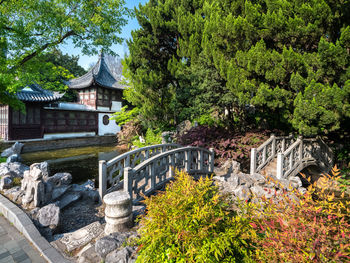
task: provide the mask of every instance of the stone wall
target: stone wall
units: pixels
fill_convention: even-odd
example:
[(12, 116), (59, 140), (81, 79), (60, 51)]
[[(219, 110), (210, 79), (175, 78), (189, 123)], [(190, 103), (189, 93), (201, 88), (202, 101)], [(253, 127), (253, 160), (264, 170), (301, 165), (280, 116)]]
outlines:
[[(50, 150), (54, 150), (66, 148), (71, 148), (87, 146), (91, 146), (111, 144), (116, 145), (117, 140), (115, 135), (107, 135), (103, 136), (92, 136), (71, 138), (53, 139), (44, 139), (20, 140), (19, 142), (23, 143), (24, 145), (21, 153), (26, 153), (39, 151)], [(0, 143), (0, 149), (1, 151), (6, 148), (11, 147), (14, 143), (14, 141), (4, 141)]]

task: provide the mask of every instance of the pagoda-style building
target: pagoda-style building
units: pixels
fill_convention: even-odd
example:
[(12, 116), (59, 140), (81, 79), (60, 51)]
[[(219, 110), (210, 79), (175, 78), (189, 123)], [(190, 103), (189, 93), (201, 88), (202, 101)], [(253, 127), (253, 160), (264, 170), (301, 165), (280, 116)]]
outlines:
[(104, 111), (111, 111), (115, 112), (121, 109), (123, 90), (119, 80), (112, 74), (105, 61), (104, 55), (102, 53), (97, 63), (89, 72), (82, 76), (78, 78), (70, 80), (67, 84), (70, 89), (77, 90), (78, 94), (78, 103), (86, 105), (91, 107), (94, 109)]
[(121, 110), (123, 89), (118, 79), (111, 71), (106, 63), (103, 54), (101, 54), (97, 63), (89, 72), (82, 76), (71, 80), (66, 83), (69, 88), (78, 91), (78, 99), (77, 103), (58, 102), (64, 94), (50, 91), (43, 89), (37, 84), (28, 85), (16, 93), (17, 98), (26, 104), (26, 114), (13, 109), (7, 105), (0, 105), (0, 134), (2, 139), (9, 140), (35, 139), (40, 138), (46, 139), (114, 134), (120, 131), (120, 127), (114, 121), (110, 121), (111, 114)]

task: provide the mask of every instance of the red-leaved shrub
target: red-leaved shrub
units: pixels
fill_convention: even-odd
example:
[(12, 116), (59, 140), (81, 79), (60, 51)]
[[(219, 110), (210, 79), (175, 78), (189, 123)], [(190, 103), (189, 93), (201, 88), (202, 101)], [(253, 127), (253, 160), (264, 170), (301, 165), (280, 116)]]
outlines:
[(280, 196), (281, 200), (278, 202), (271, 200), (264, 202), (262, 209), (258, 209), (253, 217), (251, 224), (257, 231), (256, 242), (256, 256), (255, 258), (257, 262), (350, 262), (350, 225), (349, 221), (350, 205), (349, 197), (346, 198), (343, 193), (336, 198), (337, 189), (331, 189), (331, 184), (339, 178), (339, 170), (335, 167), (332, 172), (334, 177), (327, 176), (322, 179), (325, 187), (319, 188), (317, 184), (310, 185), (306, 194), (301, 194), (297, 192), (285, 192)]
[(177, 142), (183, 145), (188, 145), (214, 149), (216, 157), (216, 164), (219, 164), (228, 159), (233, 159), (241, 163), (242, 169), (248, 169), (250, 153), (251, 148), (257, 147), (265, 141), (270, 135), (271, 131), (266, 130), (256, 131), (252, 131), (244, 133), (231, 131), (221, 127), (198, 126), (193, 128), (185, 134), (178, 138), (177, 137)]

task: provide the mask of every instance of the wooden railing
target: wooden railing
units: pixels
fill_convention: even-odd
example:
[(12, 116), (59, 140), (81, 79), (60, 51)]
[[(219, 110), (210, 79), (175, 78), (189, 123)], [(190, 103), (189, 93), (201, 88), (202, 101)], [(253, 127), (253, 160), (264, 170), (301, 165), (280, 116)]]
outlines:
[(146, 160), (159, 154), (182, 146), (178, 144), (160, 144), (158, 145), (148, 146), (130, 151), (120, 155), (108, 161), (104, 160), (99, 161), (99, 193), (102, 201), (103, 196), (107, 193), (113, 191), (117, 187), (121, 180), (123, 176), (124, 172), (124, 168), (129, 167), (133, 168)]
[(192, 175), (211, 174), (214, 170), (214, 154), (213, 150), (209, 150), (197, 147), (183, 147), (164, 152), (149, 159), (141, 163), (135, 167), (126, 167), (124, 171), (123, 190), (129, 193), (134, 203), (136, 203), (141, 200), (143, 195), (150, 195), (156, 190), (161, 188), (174, 177), (174, 168), (185, 171)]
[(293, 135), (277, 137), (272, 134), (269, 139), (262, 144), (262, 145), (257, 148), (251, 148), (251, 157), (250, 174), (258, 173), (262, 169), (280, 153), (284, 152), (295, 140)]

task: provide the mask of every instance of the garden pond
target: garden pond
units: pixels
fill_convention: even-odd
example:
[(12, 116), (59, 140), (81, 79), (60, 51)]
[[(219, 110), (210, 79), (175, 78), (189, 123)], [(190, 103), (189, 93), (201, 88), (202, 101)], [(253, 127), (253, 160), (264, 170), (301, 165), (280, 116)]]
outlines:
[(59, 172), (68, 172), (72, 174), (73, 179), (73, 183), (80, 183), (84, 182), (88, 179), (94, 180), (97, 187), (98, 175), (98, 160), (109, 160), (119, 155), (119, 153), (115, 146), (88, 146), (90, 147), (69, 148), (56, 150), (44, 151), (29, 153), (25, 153), (21, 155), (24, 163), (28, 165), (34, 163), (46, 161), (49, 163), (50, 173), (52, 175)]

